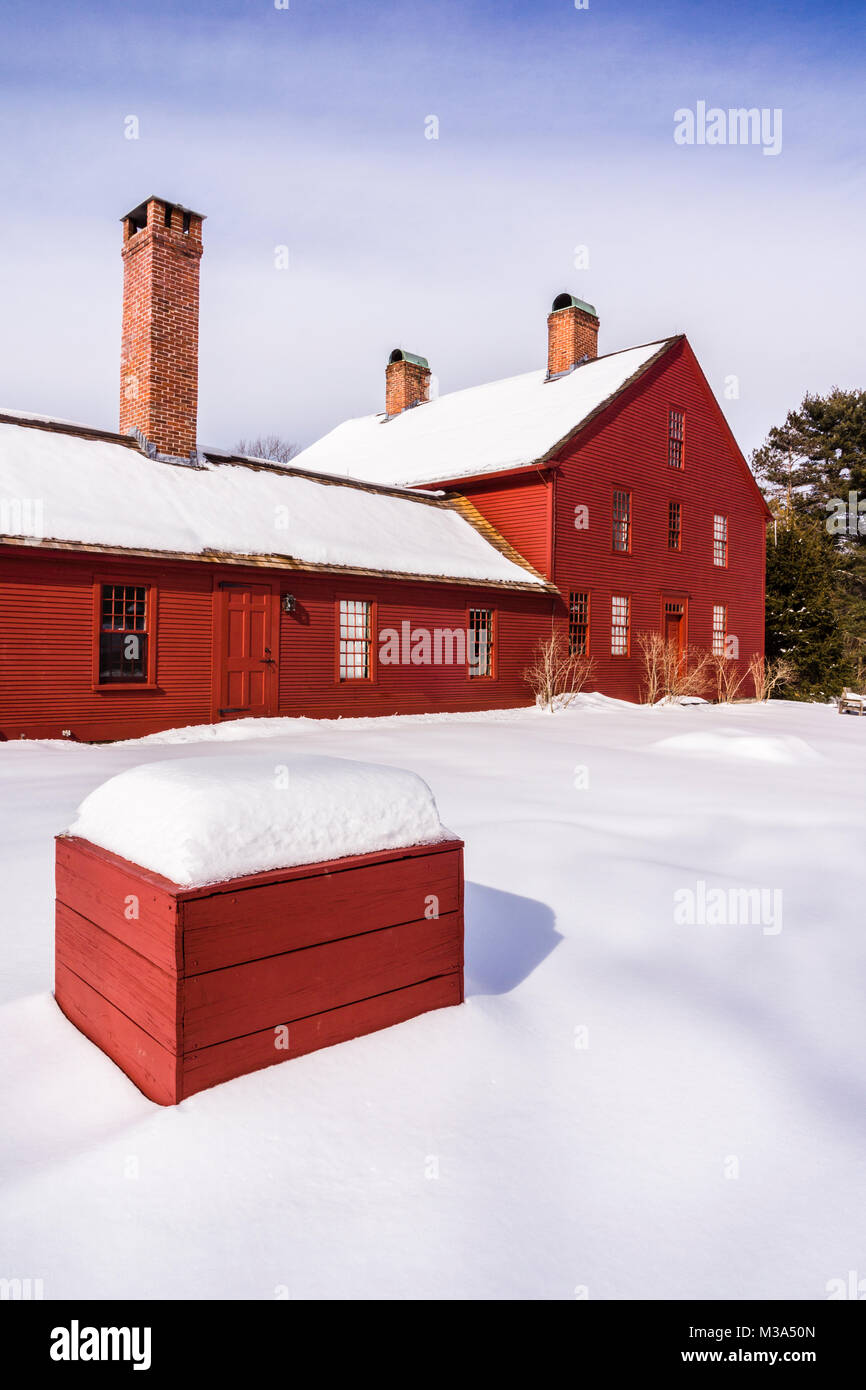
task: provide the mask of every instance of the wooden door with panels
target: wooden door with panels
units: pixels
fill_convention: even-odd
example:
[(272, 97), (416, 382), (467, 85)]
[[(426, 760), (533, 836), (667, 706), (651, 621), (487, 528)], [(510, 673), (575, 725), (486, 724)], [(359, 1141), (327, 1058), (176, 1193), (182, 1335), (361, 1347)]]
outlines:
[(686, 605), (684, 599), (665, 599), (663, 605), (663, 635), (666, 646), (674, 645), (678, 665), (681, 670), (685, 659), (686, 641)]
[(278, 694), (278, 597), (268, 583), (247, 583), (226, 581), (220, 583), (217, 592), (217, 652), (216, 669), (219, 718), (263, 717), (276, 714)]

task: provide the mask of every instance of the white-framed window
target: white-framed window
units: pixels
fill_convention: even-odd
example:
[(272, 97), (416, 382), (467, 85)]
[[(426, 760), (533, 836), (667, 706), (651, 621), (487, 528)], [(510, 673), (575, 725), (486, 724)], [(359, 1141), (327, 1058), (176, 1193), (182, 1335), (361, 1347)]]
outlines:
[(727, 631), (726, 605), (714, 605), (712, 623), (712, 651), (714, 655), (724, 656)]
[(628, 596), (612, 595), (611, 655), (616, 656), (627, 656), (629, 652), (630, 600)]
[(371, 679), (372, 621), (372, 603), (362, 600), (352, 599), (339, 601), (339, 677), (341, 681)]
[(723, 567), (727, 566), (728, 548), (728, 520), (726, 515), (716, 514), (714, 518), (713, 531), (713, 560), (715, 565)]

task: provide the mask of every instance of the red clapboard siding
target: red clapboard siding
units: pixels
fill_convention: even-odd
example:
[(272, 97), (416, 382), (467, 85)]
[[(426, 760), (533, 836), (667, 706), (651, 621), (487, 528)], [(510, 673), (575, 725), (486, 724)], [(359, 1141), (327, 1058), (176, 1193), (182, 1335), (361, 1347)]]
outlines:
[[(512, 707), (530, 703), (523, 673), (539, 637), (549, 630), (554, 596), (492, 587), (347, 576), (279, 569), (74, 553), (5, 546), (0, 549), (0, 738), (70, 736), (83, 741), (133, 738), (168, 728), (221, 720), (223, 684), (220, 602), (224, 584), (268, 587), (278, 675), (268, 685), (266, 714), (332, 717)], [(338, 601), (355, 597), (375, 603), (375, 649), (383, 629), (467, 630), (469, 607), (493, 608), (496, 615), (495, 677), (471, 679), (465, 666), (373, 663), (371, 680), (338, 680)], [(151, 584), (156, 590), (156, 688), (94, 688), (94, 585), (100, 579)], [(292, 615), (281, 611), (281, 595), (291, 592), (298, 602)]]
[(553, 477), (547, 472), (541, 474), (534, 470), (514, 477), (488, 482), (480, 480), (456, 486), (529, 563), (547, 577), (552, 576)]
[(428, 1011), (460, 1004), (463, 998), (461, 973), (455, 972), (292, 1022), (288, 1028), (287, 1050), (277, 1049), (275, 1031), (271, 1028), (187, 1053), (183, 1060), (183, 1096), (189, 1096), (207, 1087), (275, 1063), (400, 1023)]
[[(463, 1000), (463, 844), (454, 840), (250, 875), (207, 887), (186, 889), (74, 836), (57, 839), (56, 998), (63, 1011), (153, 1099), (167, 1105), (207, 1085)], [(289, 1049), (276, 1048), (274, 1028), (289, 1027)], [(132, 900), (142, 907), (136, 922), (121, 907)]]

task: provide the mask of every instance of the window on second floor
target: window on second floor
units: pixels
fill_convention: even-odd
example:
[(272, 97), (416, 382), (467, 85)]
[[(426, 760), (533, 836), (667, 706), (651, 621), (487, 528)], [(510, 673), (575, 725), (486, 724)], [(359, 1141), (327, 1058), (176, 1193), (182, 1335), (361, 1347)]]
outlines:
[(628, 553), (631, 548), (631, 494), (626, 490), (615, 489), (613, 493), (612, 508), (612, 547), (615, 552)]
[(728, 560), (728, 521), (726, 516), (717, 513), (714, 517), (713, 530), (713, 561), (716, 566), (726, 567)]
[(682, 510), (681, 503), (677, 501), (669, 501), (668, 508), (668, 548), (675, 551), (680, 551), (682, 547)]

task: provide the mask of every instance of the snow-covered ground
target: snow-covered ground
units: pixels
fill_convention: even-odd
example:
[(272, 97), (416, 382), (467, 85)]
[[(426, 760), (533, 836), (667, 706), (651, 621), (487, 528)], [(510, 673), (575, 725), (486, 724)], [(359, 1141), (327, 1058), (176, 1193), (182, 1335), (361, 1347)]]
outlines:
[[(2, 745), (3, 964), (0, 1030), (3, 1191), (0, 1276), (43, 1279), (46, 1297), (253, 1298), (291, 1297), (824, 1298), (828, 1281), (866, 1275), (866, 1082), (864, 1076), (866, 837), (866, 721), (814, 705), (640, 708), (588, 696), (572, 711), (333, 721), (274, 720), (182, 731), (106, 748), (29, 742)], [(72, 821), (78, 802), (105, 778), (143, 761), (209, 755), (218, 740), (220, 755), (324, 753), (413, 769), (432, 786), (444, 822), (467, 841), (467, 1004), (222, 1085), (168, 1110), (153, 1105), (60, 1014), (52, 999), (52, 835)], [(752, 921), (728, 924), (738, 889), (765, 889)]]

